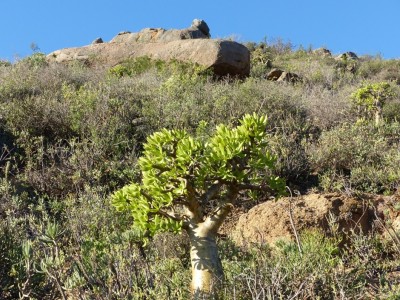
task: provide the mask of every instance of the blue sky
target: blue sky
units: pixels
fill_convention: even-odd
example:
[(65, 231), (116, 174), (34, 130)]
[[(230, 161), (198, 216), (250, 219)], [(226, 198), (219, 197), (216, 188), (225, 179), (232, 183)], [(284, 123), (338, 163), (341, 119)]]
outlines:
[(0, 59), (13, 60), (17, 57), (23, 57), (32, 53), (30, 45), (34, 43), (46, 54), (61, 48), (88, 45), (98, 36), (107, 42), (120, 31), (137, 31), (147, 27), (175, 28), (179, 29), (188, 27), (194, 18), (204, 19), (210, 27), (212, 37), (224, 38), (233, 37), (241, 42), (280, 39), (298, 46), (326, 47), (334, 53), (353, 51), (360, 55), (381, 55), (385, 58), (400, 58), (400, 0), (383, 0), (379, 1), (367, 0), (328, 0), (324, 1), (308, 0), (278, 0), (270, 1), (232, 0), (228, 1), (208, 0), (197, 1), (151, 0), (144, 1), (112, 0), (71, 0), (61, 1), (39, 0), (0, 0)]

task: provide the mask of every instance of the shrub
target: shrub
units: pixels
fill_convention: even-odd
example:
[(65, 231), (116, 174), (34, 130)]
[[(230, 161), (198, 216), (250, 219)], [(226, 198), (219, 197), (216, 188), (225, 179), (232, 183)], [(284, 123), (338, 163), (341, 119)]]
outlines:
[(236, 260), (234, 255), (224, 261), (229, 279), (223, 299), (287, 299), (291, 298), (308, 299), (335, 299), (341, 295), (350, 298), (365, 294), (364, 286), (360, 282), (361, 273), (343, 273), (342, 259), (339, 252), (338, 241), (334, 238), (330, 238), (317, 231), (305, 231), (300, 236), (303, 251), (300, 253), (295, 242), (278, 242), (274, 249), (264, 246), (253, 246), (247, 254), (242, 255), (243, 260)]
[(43, 67), (47, 65), (46, 56), (44, 53), (40, 52), (36, 52), (33, 54), (25, 58), (20, 62), (18, 63), (25, 63), (29, 65), (29, 67), (34, 68), (39, 68)]
[(361, 119), (371, 118), (371, 114), (375, 115), (375, 124), (378, 125), (382, 118), (382, 113), (383, 107), (385, 103), (388, 99), (393, 98), (395, 95), (389, 83), (385, 82), (381, 82), (379, 83), (365, 83), (357, 90), (351, 94), (351, 99), (354, 105), (358, 108), (361, 115)]
[(313, 167), (321, 177), (321, 187), (325, 190), (340, 190), (351, 189), (372, 192), (394, 191), (399, 183), (399, 164), (395, 163), (399, 160), (398, 151), (398, 141), (399, 135), (398, 128), (398, 124), (393, 124), (381, 125), (383, 127), (377, 128), (370, 124), (348, 125), (344, 125), (327, 132), (323, 132), (318, 143), (310, 147), (309, 151)]

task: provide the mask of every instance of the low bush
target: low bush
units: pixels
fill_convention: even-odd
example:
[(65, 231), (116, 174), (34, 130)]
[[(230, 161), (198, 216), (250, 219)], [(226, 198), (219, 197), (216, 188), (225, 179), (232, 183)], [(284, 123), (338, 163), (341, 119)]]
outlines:
[[(227, 248), (220, 247), (232, 255), (223, 260), (227, 276), (227, 285), (223, 293), (222, 299), (335, 299), (340, 298), (349, 299), (379, 296), (384, 296), (389, 292), (393, 295), (397, 295), (396, 290), (397, 286), (388, 287), (389, 276), (384, 273), (379, 273), (385, 264), (382, 258), (387, 254), (382, 247), (382, 243), (373, 236), (365, 236), (358, 234), (352, 235), (353, 246), (345, 250), (340, 250), (339, 245), (341, 240), (340, 236), (328, 237), (317, 231), (305, 231), (300, 236), (302, 252), (294, 242), (277, 242), (275, 249), (264, 246), (250, 246), (247, 252), (231, 246)], [(236, 259), (239, 255), (243, 259)]]
[(354, 190), (379, 193), (386, 192), (394, 192), (398, 187), (400, 182), (399, 155), (398, 149), (399, 145), (398, 123), (387, 124), (377, 127), (369, 123), (361, 123), (359, 124), (346, 124), (330, 131), (323, 132), (318, 142), (309, 148), (312, 163), (312, 167), (320, 176), (322, 189), (329, 191), (335, 190), (337, 191)]

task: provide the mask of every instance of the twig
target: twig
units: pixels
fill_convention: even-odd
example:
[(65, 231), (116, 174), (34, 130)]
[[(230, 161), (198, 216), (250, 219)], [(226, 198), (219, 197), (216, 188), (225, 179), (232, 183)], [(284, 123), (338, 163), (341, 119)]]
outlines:
[(290, 300), (294, 299), (301, 293), (303, 286), (306, 282), (306, 280), (302, 282), (297, 291), (290, 299)]
[(289, 203), (289, 213), (290, 221), (296, 240), (297, 245), (300, 255), (301, 257), (302, 255), (302, 248), (301, 241), (295, 226), (294, 221), (293, 215), (292, 204), (293, 195), (291, 189), (288, 187), (286, 187), (288, 190), (290, 194)]

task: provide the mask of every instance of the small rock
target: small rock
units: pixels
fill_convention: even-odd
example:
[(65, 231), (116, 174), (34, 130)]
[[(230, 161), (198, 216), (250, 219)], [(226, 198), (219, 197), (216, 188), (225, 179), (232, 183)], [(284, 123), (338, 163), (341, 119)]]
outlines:
[(191, 28), (199, 29), (204, 35), (210, 37), (210, 30), (207, 24), (204, 20), (199, 19), (195, 19), (192, 21)]
[(322, 48), (315, 49), (313, 52), (314, 54), (319, 55), (325, 57), (330, 57), (331, 55), (331, 51), (325, 48), (321, 47)]
[(269, 80), (273, 81), (277, 81), (283, 73), (285, 71), (275, 68), (273, 69), (267, 74), (266, 79)]
[(101, 38), (97, 38), (91, 43), (94, 44), (98, 44), (103, 43), (103, 39)]
[(279, 78), (278, 78), (277, 82), (283, 82), (296, 83), (301, 81), (301, 77), (294, 73), (287, 72), (283, 72)]
[(275, 68), (274, 68), (267, 74), (266, 79), (271, 81), (284, 82), (296, 83), (301, 81), (301, 77), (298, 75), (294, 73), (288, 72)]
[(349, 52), (351, 51), (343, 53), (336, 57), (337, 60), (358, 60), (358, 56), (353, 52)]

